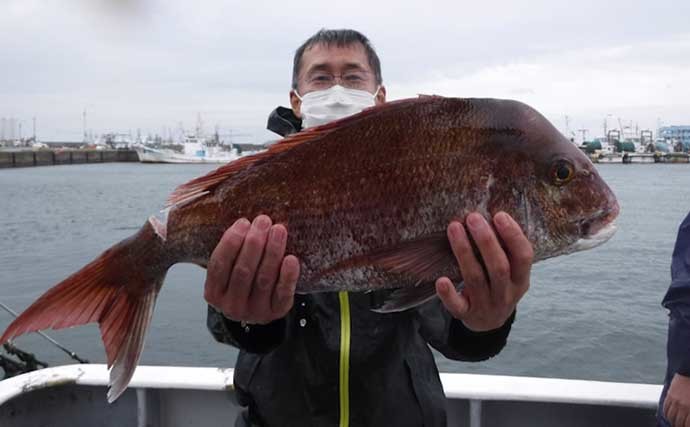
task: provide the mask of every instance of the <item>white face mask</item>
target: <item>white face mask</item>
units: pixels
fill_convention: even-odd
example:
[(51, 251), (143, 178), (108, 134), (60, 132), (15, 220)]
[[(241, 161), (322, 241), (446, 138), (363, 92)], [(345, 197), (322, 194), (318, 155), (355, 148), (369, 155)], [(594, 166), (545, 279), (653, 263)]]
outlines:
[(302, 101), (300, 109), (302, 117), (303, 129), (328, 123), (335, 120), (355, 114), (367, 108), (375, 105), (375, 98), (380, 88), (380, 86), (374, 94), (361, 90), (346, 88), (340, 85), (334, 85), (328, 89), (310, 92), (301, 97), (295, 90), (295, 95)]

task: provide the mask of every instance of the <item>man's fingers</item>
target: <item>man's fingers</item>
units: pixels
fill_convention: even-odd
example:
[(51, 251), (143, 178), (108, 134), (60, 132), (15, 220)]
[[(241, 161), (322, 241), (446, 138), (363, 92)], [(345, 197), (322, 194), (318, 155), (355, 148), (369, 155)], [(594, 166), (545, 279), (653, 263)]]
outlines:
[(674, 423), (677, 412), (677, 406), (676, 401), (672, 400), (669, 404), (665, 413), (666, 418), (669, 422)]
[(275, 225), (271, 227), (262, 260), (256, 274), (255, 281), (256, 286), (252, 289), (252, 293), (256, 291), (264, 292), (271, 291), (277, 281), (280, 268), (285, 252), (287, 236), (287, 231), (283, 225)]
[(494, 223), (498, 232), (506, 247), (510, 261), (512, 279), (516, 284), (521, 285), (529, 284), (529, 279), (534, 256), (533, 247), (518, 224), (512, 218), (512, 217), (504, 212), (499, 212), (494, 217)]
[(259, 266), (256, 272), (250, 292), (249, 299), (247, 306), (247, 312), (255, 316), (255, 321), (261, 322), (265, 319), (271, 316), (272, 294), (277, 281), (286, 246), (287, 235), (287, 231), (283, 225), (274, 225), (269, 230), (267, 243)]
[(687, 409), (688, 408), (680, 407), (676, 416), (676, 421), (675, 426), (686, 427), (689, 423), (689, 415)]
[(668, 421), (673, 421), (673, 426), (684, 427), (687, 416), (687, 414), (681, 404), (680, 404), (678, 405), (677, 406), (677, 410), (675, 415), (674, 420), (670, 420)]
[(205, 292), (204, 296), (208, 303), (214, 306), (219, 305), (223, 296), (227, 289), (229, 275), (235, 260), (242, 246), (246, 234), (250, 226), (249, 221), (243, 217), (234, 223), (231, 227), (226, 230), (213, 252), (209, 260), (205, 285)]
[(436, 291), (443, 304), (453, 317), (460, 319), (466, 315), (469, 310), (469, 301), (462, 295), (457, 292), (452, 282), (446, 277), (441, 277), (436, 282)]
[(669, 419), (668, 416), (671, 403), (672, 399), (667, 395), (664, 401), (663, 406), (663, 412), (665, 418), (666, 416), (666, 419)]
[(453, 252), (459, 265), (464, 282), (471, 288), (479, 286), (485, 286), (486, 279), (484, 271), (474, 252), (468, 236), (463, 226), (458, 221), (454, 221), (449, 224), (447, 231), (450, 244)]
[(287, 255), (282, 262), (278, 282), (274, 289), (272, 301), (272, 311), (277, 318), (285, 316), (292, 307), (294, 303), (294, 295), (300, 271), (299, 261), (294, 255)]
[(228, 286), (227, 296), (231, 305), (238, 310), (242, 310), (246, 309), (247, 300), (250, 294), (252, 285), (254, 281), (256, 269), (262, 257), (271, 223), (270, 218), (265, 215), (261, 215), (255, 218), (244, 240), (242, 247), (233, 267)]
[(478, 248), (488, 273), (492, 291), (505, 289), (505, 284), (510, 282), (511, 278), (511, 273), (509, 261), (493, 230), (484, 218), (479, 213), (471, 213), (467, 217), (468, 228)]

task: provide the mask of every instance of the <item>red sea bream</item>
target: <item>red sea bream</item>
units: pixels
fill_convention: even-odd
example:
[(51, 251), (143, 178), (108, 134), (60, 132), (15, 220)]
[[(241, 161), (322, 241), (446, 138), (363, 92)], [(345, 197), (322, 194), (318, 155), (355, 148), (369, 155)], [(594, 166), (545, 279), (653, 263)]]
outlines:
[(98, 322), (111, 371), (110, 402), (125, 390), (136, 367), (155, 302), (168, 269), (175, 263), (188, 262), (204, 267), (224, 231), (239, 218), (266, 214), (288, 228), (287, 252), (299, 257), (301, 271), (296, 292), (353, 291), (398, 287), (380, 311), (394, 311), (412, 307), (433, 297), (434, 280), (444, 274), (460, 285), (462, 278), (446, 237), (447, 224), (476, 210), (487, 218), (505, 210), (519, 223), (534, 247), (535, 261), (597, 246), (611, 237), (619, 208), (615, 197), (586, 156), (534, 109), (515, 101), (488, 99), (463, 99), (425, 96), (377, 106), (342, 120), (290, 136), (262, 153), (242, 158), (178, 187), (169, 199), (166, 219), (151, 217), (135, 235), (115, 245), (86, 266), (45, 293), (7, 328), (0, 343), (27, 332)]

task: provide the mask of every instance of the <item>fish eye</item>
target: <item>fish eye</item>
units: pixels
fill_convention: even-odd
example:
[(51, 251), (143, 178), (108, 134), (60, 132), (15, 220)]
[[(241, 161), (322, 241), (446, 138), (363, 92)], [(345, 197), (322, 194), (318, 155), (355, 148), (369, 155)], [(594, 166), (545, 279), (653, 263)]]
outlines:
[(564, 160), (560, 160), (555, 162), (551, 169), (551, 178), (554, 184), (559, 186), (568, 183), (575, 175), (575, 171), (574, 166), (570, 163)]

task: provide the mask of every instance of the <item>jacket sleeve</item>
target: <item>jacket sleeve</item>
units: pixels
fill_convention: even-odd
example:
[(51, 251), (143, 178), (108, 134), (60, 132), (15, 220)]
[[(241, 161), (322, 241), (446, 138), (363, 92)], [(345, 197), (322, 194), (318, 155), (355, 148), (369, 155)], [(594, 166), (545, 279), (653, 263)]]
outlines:
[(690, 376), (690, 213), (680, 226), (676, 243), (672, 257), (671, 274), (672, 281), (668, 291), (664, 298), (662, 305), (669, 310), (669, 324), (667, 350), (669, 371), (679, 373), (686, 376)]
[(504, 347), (516, 314), (515, 310), (502, 326), (494, 330), (482, 332), (474, 332), (465, 327), (462, 322), (454, 318), (450, 314), (442, 305), (441, 301), (437, 299), (422, 306), (417, 310), (421, 336), (431, 345), (449, 359), (465, 361), (482, 361), (497, 355)]
[(279, 319), (265, 325), (245, 325), (227, 318), (223, 314), (212, 307), (208, 305), (207, 326), (210, 332), (216, 341), (237, 347), (238, 349), (253, 353), (266, 353), (271, 351), (280, 345), (285, 338), (286, 332), (286, 319)]

